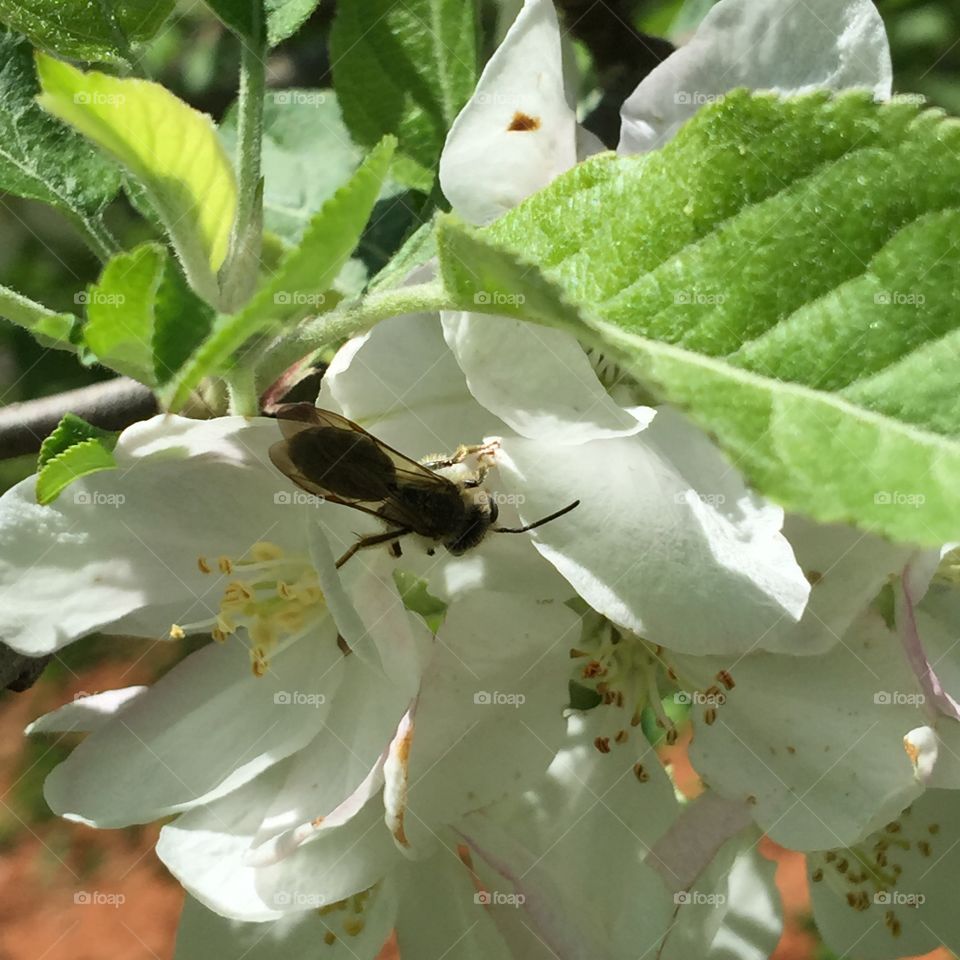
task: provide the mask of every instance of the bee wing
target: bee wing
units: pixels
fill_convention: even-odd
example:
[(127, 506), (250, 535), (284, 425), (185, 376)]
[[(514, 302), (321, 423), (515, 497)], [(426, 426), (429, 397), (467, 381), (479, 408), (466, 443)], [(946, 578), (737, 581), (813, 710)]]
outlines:
[[(285, 440), (272, 445), (269, 454), (274, 465), (302, 488), (328, 500), (348, 506), (406, 528), (417, 530), (423, 525), (421, 517), (406, 504), (396, 498), (395, 493), (401, 487), (417, 487), (459, 497), (456, 486), (449, 480), (395, 450), (352, 421), (338, 414), (317, 408), (307, 402), (278, 406), (276, 413)], [(322, 480), (306, 469), (303, 458), (295, 455), (296, 438), (305, 431), (324, 428), (315, 442), (322, 446), (324, 437), (336, 444), (338, 451), (334, 459), (321, 465)]]

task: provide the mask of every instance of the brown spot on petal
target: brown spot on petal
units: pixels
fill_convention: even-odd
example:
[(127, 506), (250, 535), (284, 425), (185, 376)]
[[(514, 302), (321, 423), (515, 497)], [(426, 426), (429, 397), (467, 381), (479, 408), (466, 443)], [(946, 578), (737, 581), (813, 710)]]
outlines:
[(541, 122), (538, 117), (534, 117), (520, 111), (516, 111), (507, 129), (508, 132), (531, 132), (540, 128)]

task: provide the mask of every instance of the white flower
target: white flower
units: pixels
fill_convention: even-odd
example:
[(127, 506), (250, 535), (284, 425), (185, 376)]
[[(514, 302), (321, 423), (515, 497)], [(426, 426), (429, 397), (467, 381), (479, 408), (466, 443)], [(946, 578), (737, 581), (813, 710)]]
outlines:
[(955, 790), (930, 790), (874, 834), (851, 847), (808, 856), (812, 904), (817, 927), (829, 947), (839, 955), (855, 956), (867, 960), (894, 960), (899, 957), (925, 954), (942, 944), (955, 953), (960, 947), (960, 917), (956, 908), (956, 879), (960, 858), (960, 808)]
[[(582, 504), (561, 523), (544, 526), (535, 537), (536, 546), (592, 607), (626, 629), (671, 649), (695, 654), (765, 650), (807, 654), (830, 647), (908, 554), (875, 538), (863, 538), (843, 530), (811, 531), (811, 525), (790, 521), (797, 535), (785, 538), (783, 511), (749, 491), (742, 478), (704, 435), (671, 410), (624, 409), (612, 399), (572, 334), (496, 316), (463, 312), (443, 315), (444, 335), (477, 402), (505, 423), (515, 436), (503, 438), (500, 475), (504, 491), (526, 497), (518, 512), (526, 523), (577, 497)], [(565, 87), (559, 28), (551, 0), (528, 0), (484, 71), (475, 93), (451, 128), (440, 164), (440, 182), (456, 213), (470, 222), (486, 223), (545, 185), (579, 158), (576, 116)], [(813, 86), (888, 85), (889, 60), (879, 15), (867, 0), (794, 4), (787, 16), (775, 0), (721, 0), (689, 46), (670, 57), (630, 98), (624, 112), (625, 142), (642, 115), (676, 117), (675, 97), (694, 71), (704, 89), (722, 93), (730, 79), (758, 88), (788, 90)], [(801, 75), (795, 61), (777, 56), (771, 45), (800, 51), (809, 69)], [(657, 136), (676, 129), (671, 119)], [(818, 581), (812, 594), (806, 575)]]
[[(649, 745), (639, 737), (610, 757), (594, 750), (599, 711), (570, 717), (569, 741), (556, 756), (544, 781), (521, 796), (482, 806), (436, 832), (435, 851), (424, 859), (408, 860), (396, 853), (375, 809), (358, 814), (355, 827), (340, 828), (272, 866), (250, 868), (243, 859), (274, 792), (265, 779), (164, 829), (159, 850), (174, 872), (188, 879), (190, 858), (217, 866), (187, 887), (195, 897), (223, 913), (223, 904), (254, 895), (273, 906), (276, 923), (232, 923), (192, 902), (187, 906), (178, 940), (177, 960), (213, 955), (312, 957), (320, 943), (343, 946), (344, 956), (374, 959), (391, 928), (396, 930), (401, 954), (419, 957), (558, 957), (597, 960), (631, 957), (662, 939), (674, 909), (671, 893), (644, 857), (670, 824), (677, 810), (672, 788)], [(363, 885), (363, 891), (341, 902), (342, 891)]]

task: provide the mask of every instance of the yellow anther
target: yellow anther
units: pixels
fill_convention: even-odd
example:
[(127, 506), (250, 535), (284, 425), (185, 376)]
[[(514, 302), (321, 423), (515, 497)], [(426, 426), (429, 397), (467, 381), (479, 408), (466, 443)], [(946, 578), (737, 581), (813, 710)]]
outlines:
[(258, 678), (262, 678), (267, 672), (269, 668), (269, 663), (265, 653), (261, 648), (256, 648), (251, 652), (253, 674)]
[(364, 920), (359, 917), (348, 917), (343, 924), (343, 928), (349, 936), (356, 936), (360, 934), (364, 927)]
[(227, 638), (227, 634), (222, 631), (219, 627), (215, 627), (211, 632), (212, 639), (217, 643), (221, 643), (225, 642)]
[(250, 555), (255, 562), (264, 562), (283, 558), (283, 550), (275, 544), (268, 542), (258, 542), (250, 549)]
[(169, 638), (173, 640), (180, 640), (185, 638), (186, 634), (182, 627), (176, 624), (170, 626), (169, 634)]
[(231, 574), (233, 570), (232, 562), (229, 557), (225, 556), (218, 557), (218, 566), (221, 572), (225, 574)]
[(208, 574), (212, 571), (206, 559), (202, 556), (198, 556), (197, 561), (197, 565), (200, 571), (205, 574)]

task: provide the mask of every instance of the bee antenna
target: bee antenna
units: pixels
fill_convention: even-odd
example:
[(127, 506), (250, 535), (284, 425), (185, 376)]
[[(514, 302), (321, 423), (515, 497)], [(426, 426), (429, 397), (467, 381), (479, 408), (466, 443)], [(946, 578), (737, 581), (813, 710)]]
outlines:
[(527, 532), (537, 528), (561, 517), (579, 506), (581, 501), (579, 499), (565, 507), (537, 521), (518, 528), (513, 528), (493, 527), (495, 532), (518, 534)]

